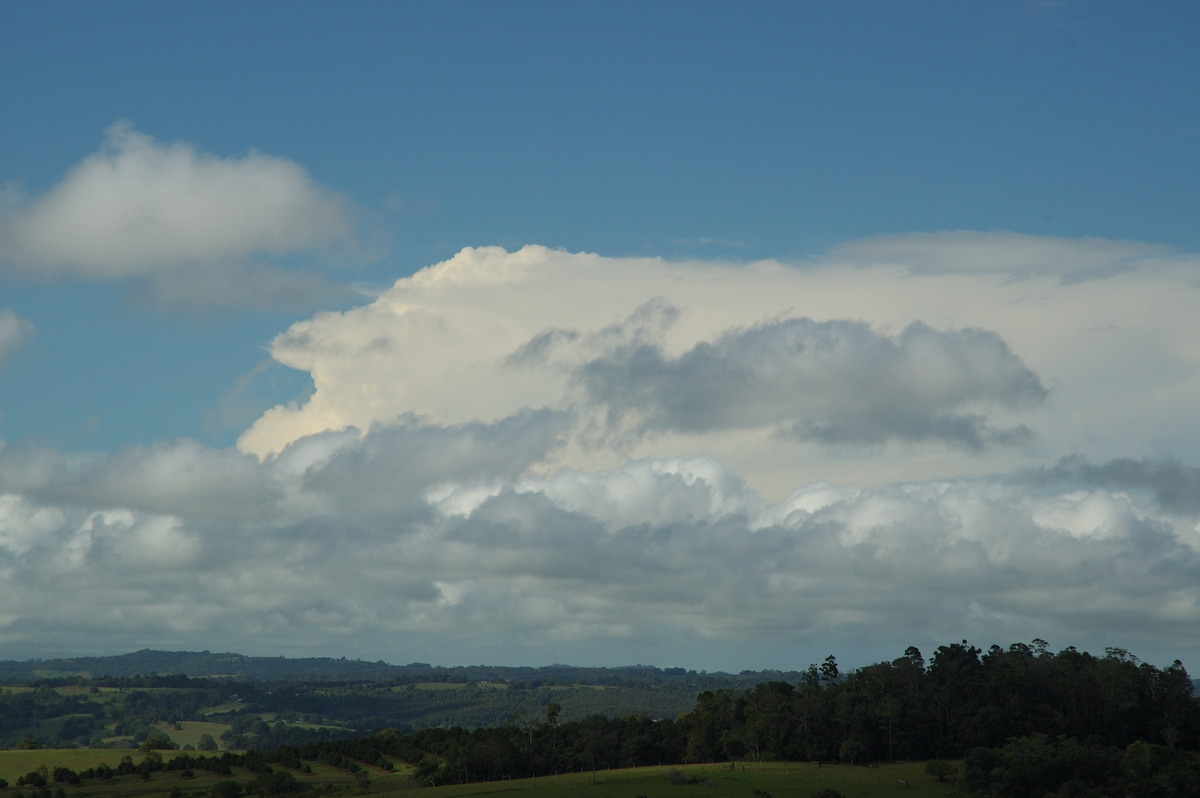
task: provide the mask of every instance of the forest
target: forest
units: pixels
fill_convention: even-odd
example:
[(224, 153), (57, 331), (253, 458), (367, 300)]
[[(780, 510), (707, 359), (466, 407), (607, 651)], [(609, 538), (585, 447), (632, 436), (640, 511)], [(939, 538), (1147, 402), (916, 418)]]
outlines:
[[(1116, 647), (1099, 656), (1069, 648), (1053, 654), (1042, 640), (982, 650), (965, 641), (941, 646), (927, 659), (914, 647), (894, 659), (842, 673), (834, 656), (795, 674), (798, 678), (698, 691), (689, 710), (671, 717), (639, 712), (567, 718), (553, 691), (539, 693), (537, 710), (520, 709), (496, 724), (471, 728), (455, 725), (408, 728), (343, 729), (339, 735), (309, 727), (307, 736), (286, 737), (287, 721), (271, 724), (244, 705), (233, 713), (254, 720), (230, 725), (243, 731), (224, 736), (222, 748), (254, 748), (253, 752), (183, 753), (163, 758), (162, 766), (193, 769), (257, 763), (295, 769), (308, 761), (331, 763), (338, 767), (414, 765), (413, 778), (426, 786), (484, 781), (585, 770), (679, 763), (758, 761), (826, 762), (857, 766), (904, 760), (929, 760), (945, 778), (959, 778), (968, 794), (982, 796), (1195, 796), (1200, 782), (1200, 710), (1189, 675), (1180, 661), (1159, 669)], [(5, 724), (17, 719), (16, 698), (23, 695), (47, 702), (57, 699), (68, 716), (84, 707), (85, 692), (72, 697), (46, 685), (0, 694)], [(248, 686), (171, 676), (181, 697), (198, 690), (237, 705), (229, 690), (247, 691)], [(167, 734), (151, 732), (143, 738), (143, 749), (176, 747)]]

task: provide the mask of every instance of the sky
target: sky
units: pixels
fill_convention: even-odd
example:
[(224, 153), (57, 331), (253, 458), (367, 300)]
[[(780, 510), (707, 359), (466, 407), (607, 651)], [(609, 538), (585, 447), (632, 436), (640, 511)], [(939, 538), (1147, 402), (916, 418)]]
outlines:
[(463, 664), (653, 665), (713, 670), (802, 669), (831, 655), (854, 667), (965, 640), (983, 647), (1044, 639), (1052, 650), (1124, 648), (1151, 664), (1200, 667), (1200, 90), (1200, 6), (1193, 2), (706, 2), (35, 2), (0, 3), (0, 658), (117, 654), (142, 648)]

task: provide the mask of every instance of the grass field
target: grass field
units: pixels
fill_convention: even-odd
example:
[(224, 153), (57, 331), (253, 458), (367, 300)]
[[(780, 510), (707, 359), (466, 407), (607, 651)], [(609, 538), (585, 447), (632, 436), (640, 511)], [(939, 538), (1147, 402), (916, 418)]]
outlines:
[[(877, 767), (825, 766), (772, 763), (758, 763), (731, 771), (728, 765), (715, 765), (641, 768), (596, 772), (595, 777), (589, 772), (539, 778), (422, 789), (421, 794), (430, 798), (465, 798), (469, 796), (495, 795), (507, 798), (557, 798), (561, 796), (587, 796), (591, 798), (728, 798), (754, 798), (765, 793), (776, 798), (805, 798), (822, 789), (834, 788), (848, 798), (881, 798), (886, 795), (901, 798), (952, 798), (962, 793), (953, 784), (940, 784), (924, 773), (924, 762), (885, 765)], [(689, 778), (707, 778), (708, 784), (672, 784), (667, 776), (676, 769)]]
[[(395, 773), (364, 766), (371, 785), (364, 790), (354, 775), (313, 762), (311, 775), (296, 773), (299, 780), (316, 788), (329, 784), (349, 795), (419, 794), (431, 798), (462, 798), (491, 795), (507, 798), (558, 798), (562, 796), (586, 796), (590, 798), (739, 798), (807, 798), (819, 790), (832, 787), (848, 798), (955, 798), (963, 793), (953, 784), (940, 784), (924, 772), (924, 762), (905, 763), (868, 767), (772, 763), (739, 764), (732, 771), (729, 764), (654, 767), (565, 774), (535, 778), (438, 787), (420, 787), (409, 778), (409, 769), (398, 763)], [(224, 777), (246, 783), (254, 774), (236, 771), (230, 778), (199, 772), (185, 781), (178, 772), (159, 771), (147, 782), (133, 775), (115, 778), (108, 782), (90, 781), (70, 790), (98, 798), (152, 798), (180, 788), (186, 796), (202, 794)], [(14, 785), (18, 777), (44, 766), (51, 770), (59, 765), (79, 771), (105, 763), (115, 768), (123, 756), (131, 754), (136, 764), (145, 756), (136, 752), (107, 749), (47, 749), (30, 751), (16, 750), (0, 751), (0, 775)], [(689, 779), (704, 779), (704, 783), (674, 784), (669, 777), (673, 769)], [(162, 752), (164, 759), (170, 759), (170, 752)]]
[(60, 766), (79, 771), (105, 763), (115, 767), (124, 755), (135, 752), (109, 749), (57, 749), (15, 750), (0, 751), (0, 777), (6, 779), (10, 784), (14, 784), (17, 778), (44, 766), (50, 769)]
[[(108, 781), (86, 780), (79, 786), (67, 788), (67, 794), (86, 795), (95, 798), (150, 798), (169, 795), (177, 787), (187, 796), (206, 792), (218, 781), (229, 779), (244, 783), (254, 779), (254, 773), (236, 768), (231, 776), (221, 776), (196, 770), (192, 778), (185, 779), (180, 772), (164, 770), (155, 772), (149, 780), (144, 781), (137, 775), (117, 776)], [(104, 764), (115, 768), (125, 755), (131, 756), (135, 764), (141, 762), (146, 756), (136, 751), (109, 749), (41, 749), (37, 750), (0, 750), (0, 776), (11, 784), (2, 794), (10, 794), (22, 788), (15, 787), (18, 778), (43, 766), (52, 772), (55, 767), (66, 767), (78, 772)], [(352, 774), (313, 762), (310, 766), (313, 774), (295, 773), (297, 780), (316, 789), (328, 784), (347, 790), (352, 794), (363, 794), (356, 777)], [(395, 772), (387, 772), (374, 767), (362, 766), (371, 781), (370, 793), (410, 792), (415, 786), (409, 777), (409, 769), (398, 762)], [(162, 751), (163, 759), (169, 761), (176, 752)], [(53, 790), (61, 785), (50, 784)]]
[[(203, 734), (209, 734), (219, 743), (221, 734), (230, 728), (229, 724), (212, 722), (188, 721), (183, 721), (176, 723), (163, 723), (155, 724), (154, 728), (166, 735), (170, 740), (181, 747), (186, 745), (197, 746), (200, 738)], [(170, 759), (170, 752), (164, 752), (164, 757)]]

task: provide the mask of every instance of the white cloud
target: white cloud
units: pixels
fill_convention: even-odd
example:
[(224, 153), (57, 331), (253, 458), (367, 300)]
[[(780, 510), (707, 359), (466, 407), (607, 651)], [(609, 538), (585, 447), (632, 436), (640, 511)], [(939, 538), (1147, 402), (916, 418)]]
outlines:
[[(260, 417), (233, 451), (178, 440), (111, 454), (67, 454), (20, 444), (0, 451), (0, 642), (29, 656), (142, 647), (233, 648), (255, 653), (344, 653), (396, 661), (682, 663), (695, 667), (801, 667), (831, 652), (852, 663), (966, 638), (985, 644), (1038, 638), (1082, 648), (1124, 647), (1151, 661), (1200, 656), (1200, 468), (1193, 414), (1200, 397), (1195, 283), (1183, 255), (1091, 280), (1029, 273), (1026, 241), (981, 237), (987, 260), (1015, 245), (1014, 273), (972, 268), (916, 274), (905, 266), (837, 253), (798, 265), (685, 263), (572, 254), (539, 248), (470, 250), (397, 284), (360, 309), (316, 315), (276, 338), (271, 352), (280, 363), (312, 374), (313, 395)], [(1034, 436), (1027, 446), (960, 446), (1025, 425)]]
[[(437, 423), (492, 422), (525, 407), (548, 407), (573, 413), (576, 435), (547, 464), (612, 469), (628, 458), (712, 455), (770, 497), (780, 497), (801, 481), (831, 480), (869, 485), (907, 479), (1008, 469), (1073, 452), (1104, 459), (1170, 452), (1200, 458), (1200, 430), (1178, 422), (1200, 401), (1200, 320), (1195, 257), (1134, 243), (1042, 238), (1003, 233), (950, 233), (876, 239), (846, 245), (810, 261), (737, 264), (606, 257), (529, 247), (510, 253), (498, 248), (468, 249), (393, 285), (365, 306), (300, 322), (274, 340), (270, 352), (281, 364), (311, 374), (315, 391), (307, 400), (271, 409), (244, 432), (239, 446), (264, 457), (309, 434), (381, 423), (415, 412)], [(982, 459), (976, 452), (999, 443), (1021, 443)], [(786, 352), (788, 341), (806, 346), (803, 356)], [(838, 343), (825, 352), (817, 345), (822, 337)], [(1074, 279), (1062, 281), (1064, 262)]]
[(301, 166), (289, 160), (253, 152), (239, 158), (220, 158), (183, 143), (163, 145), (121, 121), (108, 129), (104, 146), (71, 169), (60, 183), (42, 195), (22, 203), (10, 202), (0, 221), (0, 264), (16, 276), (46, 279), (135, 280), (141, 299), (161, 305), (307, 305), (332, 289), (329, 283), (317, 274), (280, 269), (277, 264), (286, 256), (322, 254), (353, 243), (352, 207), (344, 198), (318, 185)]
[(0, 309), (0, 364), (25, 343), (33, 333), (34, 328), (32, 323), (8, 309)]

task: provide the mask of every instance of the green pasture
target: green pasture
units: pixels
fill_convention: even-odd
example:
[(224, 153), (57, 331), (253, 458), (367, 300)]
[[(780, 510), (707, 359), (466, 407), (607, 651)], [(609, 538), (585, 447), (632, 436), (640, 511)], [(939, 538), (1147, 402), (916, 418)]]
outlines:
[[(97, 798), (121, 798), (165, 796), (177, 787), (185, 794), (208, 791), (217, 781), (232, 780), (244, 783), (254, 778), (255, 774), (235, 767), (231, 776), (223, 776), (196, 769), (192, 778), (186, 778), (178, 771), (160, 770), (144, 781), (137, 775), (116, 776), (109, 781), (85, 780), (81, 786), (68, 788), (68, 794), (75, 791)], [(136, 751), (109, 749), (42, 749), (28, 750), (0, 750), (0, 776), (8, 781), (11, 786), (4, 793), (13, 793), (18, 778), (43, 766), (52, 771), (57, 767), (66, 767), (79, 772), (103, 764), (116, 768), (124, 756), (131, 756), (134, 763), (141, 762), (147, 756)], [(314, 762), (310, 764), (313, 774), (292, 771), (298, 781), (316, 788), (326, 784), (351, 788), (358, 793), (358, 783), (355, 775)], [(370, 792), (395, 792), (412, 788), (408, 767), (398, 762), (395, 772), (387, 772), (374, 767), (362, 766), (371, 780)], [(163, 759), (169, 761), (176, 752), (162, 751)], [(55, 789), (59, 786), (52, 783), (49, 788)]]
[[(424, 788), (410, 780), (410, 768), (398, 762), (394, 773), (364, 765), (371, 782), (367, 792), (372, 795), (418, 794), (432, 798), (466, 798), (470, 796), (496, 795), (505, 798), (557, 798), (568, 795), (597, 798), (760, 798), (765, 794), (778, 798), (807, 798), (821, 789), (834, 788), (848, 798), (953, 798), (962, 792), (954, 784), (938, 782), (924, 772), (924, 762), (863, 766), (768, 763), (686, 765), (591, 771), (533, 778)], [(139, 763), (146, 755), (135, 752), (107, 749), (0, 750), (0, 775), (14, 785), (18, 777), (44, 766), (50, 770), (60, 766), (79, 771), (105, 763), (115, 768), (126, 754)], [(186, 794), (208, 790), (224, 777), (243, 782), (253, 779), (253, 774), (236, 770), (230, 778), (197, 771), (191, 780), (174, 771), (157, 771), (148, 782), (133, 775), (113, 778), (110, 782), (88, 781), (80, 789), (97, 798), (165, 795), (178, 786)], [(316, 787), (327, 784), (352, 788), (353, 794), (363, 794), (354, 775), (312, 761), (312, 775), (294, 772), (298, 780)], [(677, 769), (686, 779), (703, 779), (705, 783), (673, 784), (669, 774)], [(169, 760), (172, 752), (160, 752)]]
[[(869, 767), (772, 763), (757, 763), (730, 770), (730, 765), (668, 766), (589, 772), (507, 781), (425, 788), (419, 793), (430, 798), (464, 798), (468, 796), (496, 795), (506, 798), (559, 798), (567, 795), (588, 798), (755, 798), (765, 793), (777, 798), (805, 798), (822, 789), (833, 788), (849, 798), (881, 798), (885, 796), (903, 798), (951, 798), (962, 793), (950, 783), (939, 784), (924, 772), (924, 762)], [(671, 770), (678, 770), (688, 778), (707, 778), (708, 784), (672, 784), (668, 777)]]
[[(197, 746), (200, 738), (203, 734), (210, 734), (220, 745), (220, 735), (230, 728), (229, 724), (213, 722), (189, 721), (181, 721), (176, 723), (168, 722), (155, 724), (154, 728), (166, 736), (173, 742), (182, 747), (186, 745)], [(163, 752), (164, 758), (169, 759), (173, 754), (169, 752)], [(200, 751), (196, 753), (204, 754), (208, 752)]]
[(141, 756), (134, 751), (110, 749), (47, 749), (25, 750), (12, 749), (0, 751), (0, 776), (13, 785), (17, 778), (44, 766), (51, 770), (56, 767), (66, 767), (76, 771), (84, 770), (105, 763), (115, 768), (126, 754), (135, 754), (134, 762), (141, 761)]

